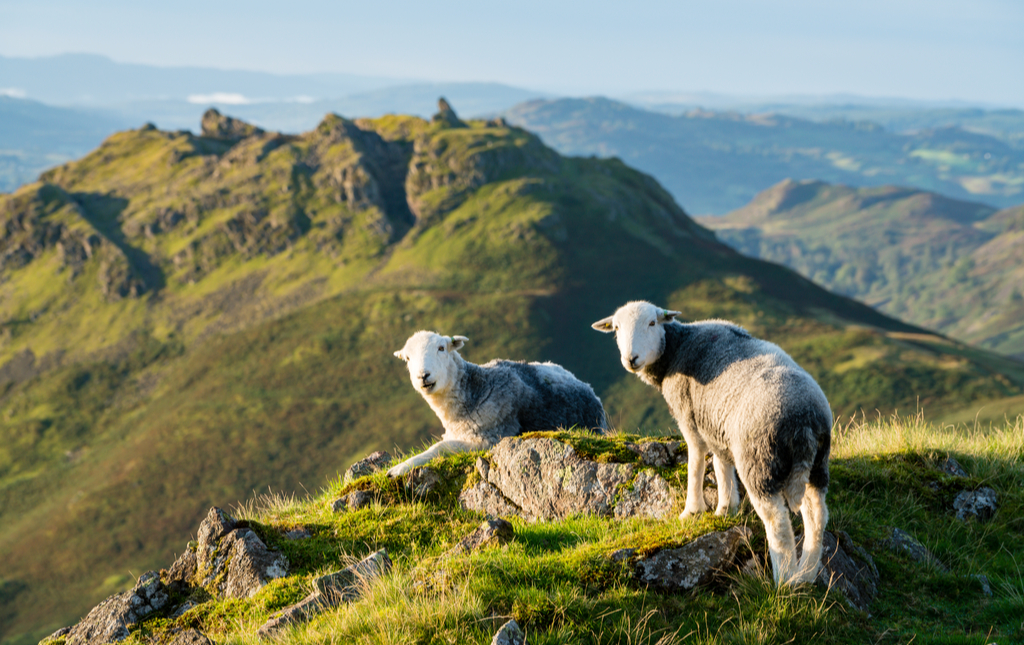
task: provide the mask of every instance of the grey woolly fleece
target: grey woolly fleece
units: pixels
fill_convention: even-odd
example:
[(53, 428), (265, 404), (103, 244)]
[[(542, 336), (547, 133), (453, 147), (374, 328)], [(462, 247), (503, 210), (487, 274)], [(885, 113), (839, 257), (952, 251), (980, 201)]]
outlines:
[(504, 360), (493, 360), (481, 366), (457, 357), (455, 363), (456, 373), (452, 386), (434, 408), (446, 430), (445, 439), (484, 441), (495, 446), (503, 437), (516, 436), (525, 432), (577, 427), (592, 429), (605, 429), (608, 424), (602, 404), (590, 385), (579, 380), (562, 367), (551, 363), (532, 363)]
[(706, 321), (687, 324), (672, 321), (664, 325), (664, 342), (659, 359), (637, 372), (643, 380), (661, 391), (677, 423), (697, 429), (713, 454), (726, 456), (732, 453), (742, 481), (762, 496), (781, 492), (794, 472), (809, 471), (809, 484), (823, 490), (829, 483), (828, 463), (833, 416), (827, 399), (815, 380), (776, 345), (753, 337), (740, 327), (726, 321)]

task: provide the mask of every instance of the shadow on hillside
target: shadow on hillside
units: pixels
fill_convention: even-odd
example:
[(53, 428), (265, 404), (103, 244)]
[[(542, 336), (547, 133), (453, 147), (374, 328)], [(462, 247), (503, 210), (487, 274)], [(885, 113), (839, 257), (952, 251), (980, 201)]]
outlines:
[(80, 205), (84, 217), (113, 244), (122, 251), (145, 284), (147, 290), (160, 291), (166, 284), (166, 278), (161, 268), (157, 266), (146, 252), (129, 244), (121, 228), (120, 216), (128, 204), (128, 199), (96, 193), (73, 193), (72, 198)]

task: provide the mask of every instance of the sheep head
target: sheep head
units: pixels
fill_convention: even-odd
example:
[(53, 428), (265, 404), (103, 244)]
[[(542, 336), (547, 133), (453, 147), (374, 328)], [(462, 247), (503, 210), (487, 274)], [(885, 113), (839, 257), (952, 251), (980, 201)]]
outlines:
[(594, 323), (592, 328), (605, 333), (615, 333), (621, 361), (626, 370), (634, 373), (659, 359), (664, 347), (664, 324), (673, 320), (681, 312), (665, 310), (645, 301), (634, 301), (622, 306), (611, 316)]
[(408, 339), (402, 349), (394, 352), (395, 356), (406, 362), (412, 384), (424, 396), (442, 393), (449, 389), (457, 372), (457, 365), (461, 358), (457, 352), (469, 338), (461, 336), (446, 337), (430, 331), (418, 331)]

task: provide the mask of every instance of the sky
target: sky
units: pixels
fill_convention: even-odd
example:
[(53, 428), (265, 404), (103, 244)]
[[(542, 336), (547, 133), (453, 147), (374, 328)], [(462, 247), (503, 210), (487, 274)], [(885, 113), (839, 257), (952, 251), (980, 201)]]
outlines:
[(435, 81), (493, 81), (563, 95), (625, 95), (636, 92), (712, 92), (749, 96), (848, 94), (944, 101), (955, 100), (991, 106), (1024, 107), (1024, 3), (1020, 0), (701, 0), (608, 1), (560, 2), (556, 0), (411, 2), (406, 0), (249, 2), (181, 0), (160, 3), (119, 0), (0, 0), (0, 56), (32, 57), (77, 52), (102, 54), (121, 62), (267, 71), (280, 73), (335, 72)]

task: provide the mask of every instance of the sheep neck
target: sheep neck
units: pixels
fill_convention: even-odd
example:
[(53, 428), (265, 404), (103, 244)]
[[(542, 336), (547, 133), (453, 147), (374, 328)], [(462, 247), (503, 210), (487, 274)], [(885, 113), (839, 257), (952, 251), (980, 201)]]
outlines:
[(646, 383), (660, 390), (663, 382), (666, 377), (672, 370), (680, 353), (680, 348), (682, 348), (692, 333), (686, 326), (674, 321), (663, 325), (664, 334), (658, 359), (645, 367), (638, 372), (638, 376)]
[(449, 386), (442, 391), (423, 395), (432, 409), (438, 417), (447, 434), (460, 431), (461, 412), (468, 382), (474, 370), (479, 370), (479, 367), (462, 359), (458, 354), (454, 354), (454, 364)]

